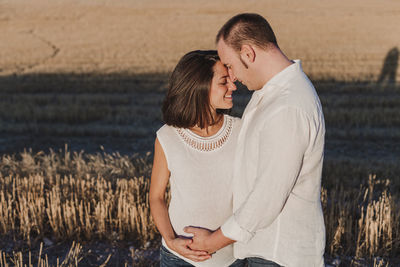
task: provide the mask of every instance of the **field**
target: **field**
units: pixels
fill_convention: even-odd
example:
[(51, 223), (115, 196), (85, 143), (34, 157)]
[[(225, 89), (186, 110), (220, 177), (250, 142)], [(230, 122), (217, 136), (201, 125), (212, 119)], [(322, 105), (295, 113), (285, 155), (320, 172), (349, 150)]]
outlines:
[[(292, 58), (301, 58), (305, 72), (311, 77), (321, 99), (327, 127), (322, 198), (327, 232), (326, 263), (332, 266), (398, 266), (400, 262), (400, 91), (398, 66), (400, 43), (400, 4), (397, 0), (313, 1), (197, 1), (105, 1), (3, 1), (0, 6), (0, 98), (0, 266), (28, 264), (31, 252), (31, 262), (43, 264), (66, 266), (99, 266), (151, 266), (157, 264), (159, 236), (148, 213), (148, 189), (155, 132), (162, 124), (160, 107), (164, 96), (169, 73), (182, 55), (193, 49), (213, 49), (215, 32), (228, 18), (237, 13), (247, 11), (260, 13), (269, 19), (276, 33), (280, 47)], [(234, 95), (233, 115), (240, 116), (252, 94), (241, 87)]]

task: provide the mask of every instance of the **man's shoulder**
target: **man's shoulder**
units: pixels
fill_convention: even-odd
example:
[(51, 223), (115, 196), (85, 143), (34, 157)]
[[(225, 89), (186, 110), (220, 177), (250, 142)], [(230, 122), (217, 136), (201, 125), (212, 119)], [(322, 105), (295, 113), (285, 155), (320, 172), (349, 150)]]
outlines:
[(296, 108), (302, 110), (308, 110), (311, 108), (318, 108), (319, 98), (315, 89), (312, 83), (305, 74), (302, 72), (297, 75), (293, 76), (285, 85), (280, 87), (276, 99), (276, 103), (278, 107), (289, 107)]
[[(267, 97), (258, 107), (258, 118), (264, 121), (271, 117), (281, 113), (291, 111), (292, 114), (302, 114), (305, 116), (310, 118), (318, 115), (322, 113), (322, 109), (319, 98), (311, 82), (308, 82), (301, 79), (295, 79), (288, 82), (285, 86), (281, 86), (276, 89), (273, 96)], [(302, 83), (297, 82), (302, 80)]]

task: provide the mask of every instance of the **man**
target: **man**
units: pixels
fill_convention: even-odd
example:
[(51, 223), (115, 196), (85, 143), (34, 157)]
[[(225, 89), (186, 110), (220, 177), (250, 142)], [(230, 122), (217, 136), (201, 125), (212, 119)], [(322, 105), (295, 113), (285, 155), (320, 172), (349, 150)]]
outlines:
[(228, 68), (231, 79), (240, 81), (250, 90), (255, 91), (243, 114), (242, 125), (238, 140), (235, 163), (233, 189), (233, 216), (214, 232), (194, 227), (185, 227), (185, 231), (194, 235), (189, 248), (195, 250), (204, 250), (211, 253), (234, 242), (235, 258), (247, 259), (249, 266), (324, 266), (325, 229), (320, 197), (325, 128), (321, 104), (313, 86), (302, 70), (300, 60), (290, 61), (279, 48), (274, 34), (269, 24), (262, 16), (255, 14), (239, 14), (228, 21), (220, 30), (216, 38), (218, 53), (222, 62)]

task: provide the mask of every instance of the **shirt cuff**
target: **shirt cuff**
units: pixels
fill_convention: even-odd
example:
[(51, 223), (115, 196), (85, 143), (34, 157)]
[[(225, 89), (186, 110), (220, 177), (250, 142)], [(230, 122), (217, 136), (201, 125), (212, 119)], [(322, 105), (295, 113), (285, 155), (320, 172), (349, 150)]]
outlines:
[(236, 221), (234, 217), (234, 215), (233, 215), (221, 226), (221, 230), (224, 236), (241, 243), (246, 243), (252, 239), (254, 235), (254, 233), (248, 231), (242, 228)]

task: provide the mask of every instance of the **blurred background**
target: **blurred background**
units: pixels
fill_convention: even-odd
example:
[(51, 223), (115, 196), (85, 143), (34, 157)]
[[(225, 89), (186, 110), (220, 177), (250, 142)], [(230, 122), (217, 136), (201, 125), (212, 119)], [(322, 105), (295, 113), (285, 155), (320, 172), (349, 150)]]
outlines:
[[(281, 49), (292, 59), (301, 59), (304, 70), (312, 80), (322, 101), (327, 126), (326, 147), (326, 165), (338, 170), (348, 173), (342, 166), (353, 165), (352, 170), (358, 169), (357, 178), (372, 173), (399, 175), (394, 171), (400, 161), (400, 99), (398, 83), (400, 72), (398, 66), (400, 42), (400, 3), (395, 0), (318, 1), (314, 0), (299, 1), (161, 1), (157, 0), (77, 1), (44, 0), (32, 1), (13, 0), (0, 2), (0, 30), (3, 38), (0, 44), (0, 153), (18, 153), (31, 147), (33, 152), (64, 149), (66, 143), (72, 151), (99, 152), (102, 145), (105, 151), (126, 154), (152, 152), (156, 129), (162, 126), (160, 109), (169, 75), (181, 56), (194, 49), (214, 49), (215, 34), (227, 19), (240, 12), (256, 12), (266, 17), (274, 29)], [(235, 93), (233, 114), (240, 117), (251, 93), (243, 88)]]
[[(58, 151), (62, 153), (83, 151), (90, 154), (101, 153), (117, 153), (121, 157), (134, 155), (151, 161), (155, 133), (163, 124), (160, 110), (169, 75), (180, 58), (189, 51), (199, 49), (215, 49), (215, 36), (220, 27), (231, 17), (241, 12), (256, 12), (267, 18), (275, 32), (280, 48), (292, 59), (301, 59), (304, 71), (312, 79), (322, 103), (327, 127), (323, 187), (330, 189), (340, 186), (357, 190), (360, 184), (367, 184), (369, 175), (390, 180), (389, 188), (395, 197), (400, 191), (400, 72), (399, 68), (400, 30), (400, 2), (396, 0), (319, 1), (315, 0), (250, 1), (226, 0), (219, 1), (201, 0), (197, 1), (185, 0), (112, 0), (81, 1), (73, 0), (1, 0), (0, 6), (0, 154), (3, 158), (12, 157), (16, 161), (23, 159), (24, 149), (37, 163), (42, 155)], [(240, 116), (252, 94), (244, 88), (235, 92), (233, 115)], [(357, 253), (343, 248), (353, 241), (344, 239), (338, 243), (331, 243), (329, 255)], [(329, 241), (334, 240), (340, 223), (335, 216)], [(398, 237), (393, 237), (392, 244), (400, 244)], [(382, 251), (394, 251), (381, 246)], [(337, 210), (337, 216), (346, 216)]]

